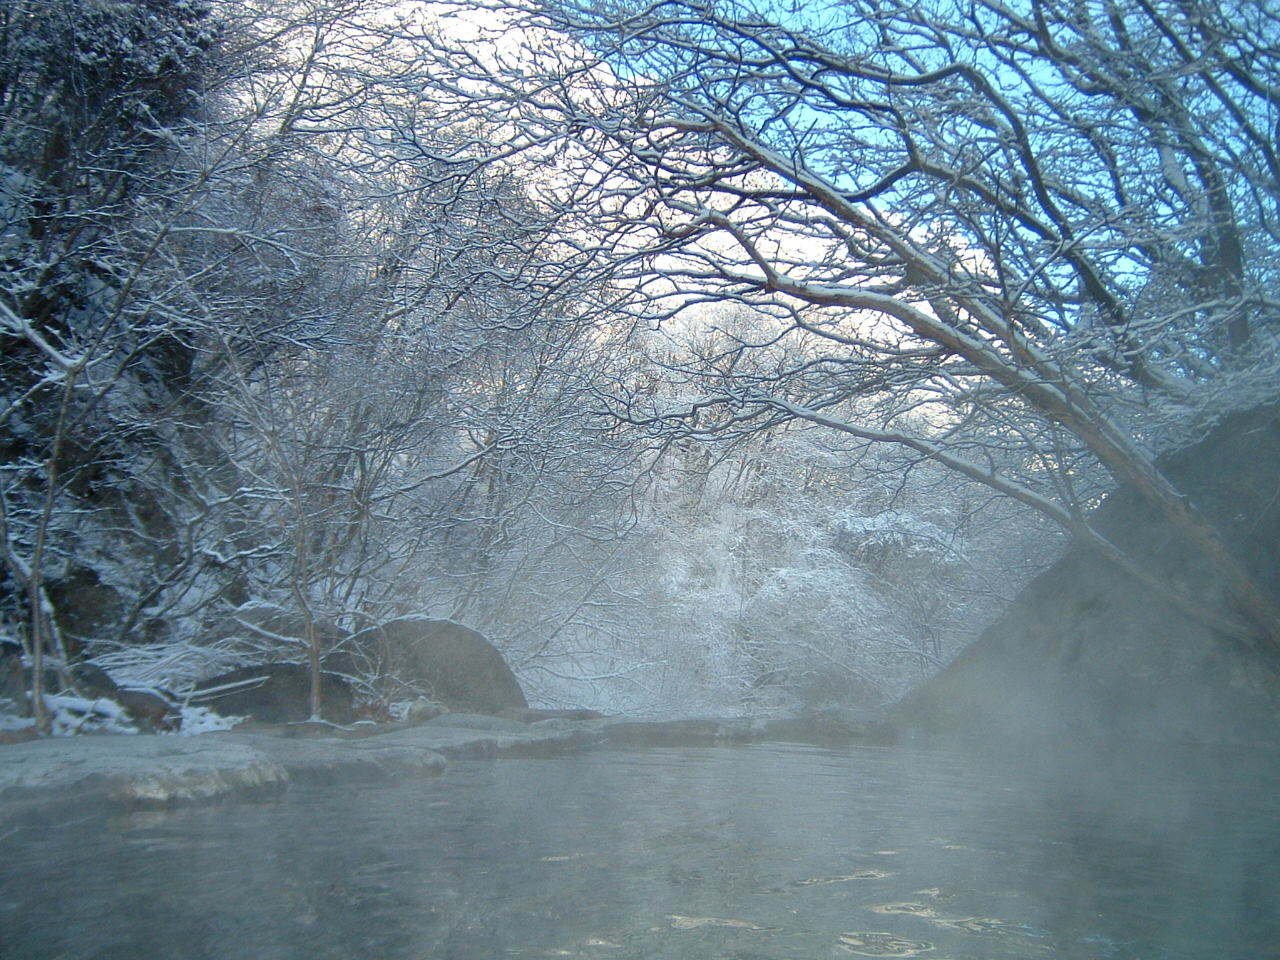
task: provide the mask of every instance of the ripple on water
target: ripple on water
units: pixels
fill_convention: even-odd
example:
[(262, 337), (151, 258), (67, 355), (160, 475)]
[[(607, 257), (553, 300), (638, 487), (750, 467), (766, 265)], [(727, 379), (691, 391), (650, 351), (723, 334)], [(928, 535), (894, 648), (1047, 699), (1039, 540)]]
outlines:
[(858, 881), (885, 879), (891, 875), (889, 872), (876, 869), (864, 869), (848, 875), (808, 878), (795, 881), (796, 885), (803, 886), (825, 885)]
[[(1001, 919), (983, 916), (951, 917), (940, 915), (932, 906), (918, 902), (897, 902), (870, 906), (871, 912), (884, 915), (906, 915), (918, 917), (939, 926), (977, 935), (1006, 934), (1017, 932), (1023, 932)], [(945, 899), (935, 887), (917, 892), (923, 895), (932, 895), (935, 900)]]
[(671, 914), (668, 918), (673, 929), (684, 930), (707, 928), (722, 928), (739, 929), (762, 932), (770, 929), (751, 921), (733, 918), (711, 917), (697, 917)]
[(913, 941), (882, 932), (841, 933), (838, 937), (838, 946), (844, 952), (859, 956), (901, 958), (917, 957), (934, 949), (934, 945), (926, 941)]
[(947, 919), (939, 921), (942, 925), (973, 934), (987, 934), (1007, 932), (1010, 930), (1010, 925), (1004, 921), (996, 918), (984, 917), (970, 917), (959, 919)]
[(933, 908), (923, 903), (909, 902), (900, 902), (871, 906), (872, 912), (885, 915), (910, 915), (932, 920), (937, 919), (937, 913)]

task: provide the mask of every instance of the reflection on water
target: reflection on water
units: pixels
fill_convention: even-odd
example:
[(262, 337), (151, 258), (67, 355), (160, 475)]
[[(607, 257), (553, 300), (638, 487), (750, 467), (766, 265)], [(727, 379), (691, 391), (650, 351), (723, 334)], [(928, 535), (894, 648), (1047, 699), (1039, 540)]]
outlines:
[(277, 802), (83, 819), (60, 827), (0, 829), (0, 957), (19, 958), (243, 958), (255, 960), (531, 958), (717, 958), (748, 960), (918, 956), (936, 960), (1238, 958), (1280, 956), (1280, 778), (1259, 760), (1208, 758), (1139, 768), (1087, 759), (1052, 766), (1031, 759), (985, 759), (903, 748), (831, 752), (797, 746), (761, 745), (741, 748), (592, 754), (555, 759), (458, 762), (437, 779), (365, 787), (299, 788)]

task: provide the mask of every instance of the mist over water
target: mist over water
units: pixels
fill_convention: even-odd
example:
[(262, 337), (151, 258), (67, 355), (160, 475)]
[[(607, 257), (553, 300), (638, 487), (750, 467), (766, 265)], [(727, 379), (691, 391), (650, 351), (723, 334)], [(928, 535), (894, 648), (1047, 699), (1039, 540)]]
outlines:
[(517, 957), (815, 958), (854, 957), (1160, 959), (1273, 956), (1280, 929), (1276, 892), (1280, 879), (1280, 775), (1246, 758), (1201, 754), (1119, 761), (1082, 753), (1049, 761), (903, 747), (829, 751), (793, 745), (598, 753), (556, 759), (459, 762), (438, 779), (389, 785), (298, 788), (278, 802), (82, 818), (52, 828), (12, 828), (0, 842), (6, 869), (0, 887), (0, 952), (6, 957), (183, 958), (478, 958)]

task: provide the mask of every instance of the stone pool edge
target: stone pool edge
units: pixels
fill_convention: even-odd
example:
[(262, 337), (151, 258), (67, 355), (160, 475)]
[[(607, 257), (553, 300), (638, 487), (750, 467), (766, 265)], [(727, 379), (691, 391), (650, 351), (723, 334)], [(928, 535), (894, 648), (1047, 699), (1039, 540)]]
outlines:
[(876, 722), (835, 723), (793, 718), (689, 719), (669, 721), (554, 719), (531, 723), (465, 714), (448, 714), (423, 724), (352, 738), (336, 730), (335, 735), (288, 736), (279, 731), (239, 730), (195, 736), (105, 735), (35, 740), (0, 747), (0, 821), (46, 815), (63, 816), (71, 809), (145, 809), (275, 796), (294, 783), (363, 782), (437, 774), (452, 760), (552, 756), (598, 749), (734, 745), (773, 741), (826, 745), (891, 743), (892, 729)]

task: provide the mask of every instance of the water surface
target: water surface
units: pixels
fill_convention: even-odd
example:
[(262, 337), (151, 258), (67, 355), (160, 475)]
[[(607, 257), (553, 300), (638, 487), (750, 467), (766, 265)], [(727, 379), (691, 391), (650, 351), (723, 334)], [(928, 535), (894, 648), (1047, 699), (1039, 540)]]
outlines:
[(9, 960), (64, 957), (246, 960), (584, 958), (734, 958), (745, 960), (919, 956), (939, 960), (1280, 957), (1280, 778), (1259, 758), (1197, 757), (1157, 763), (972, 756), (899, 747), (835, 751), (776, 744), (733, 748), (602, 752), (552, 759), (455, 762), (441, 778), (381, 784), (296, 788), (278, 801), (74, 819), (55, 827), (0, 826), (0, 955)]

